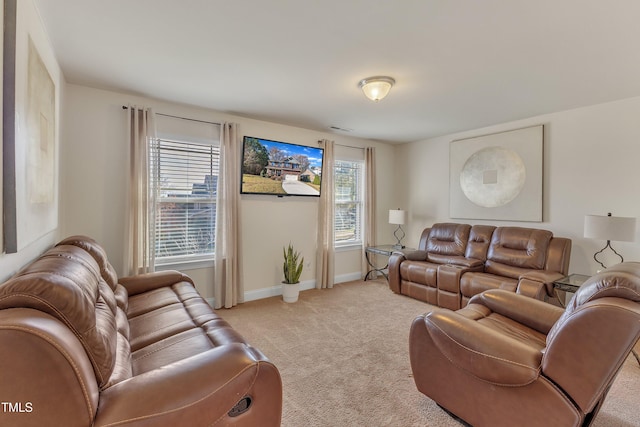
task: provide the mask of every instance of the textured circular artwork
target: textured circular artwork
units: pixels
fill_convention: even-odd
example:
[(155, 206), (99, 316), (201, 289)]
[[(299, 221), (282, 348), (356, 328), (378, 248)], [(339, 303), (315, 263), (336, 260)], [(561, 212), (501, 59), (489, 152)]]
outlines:
[(514, 151), (500, 147), (487, 147), (476, 152), (467, 159), (460, 173), (460, 186), (465, 196), (474, 204), (482, 207), (491, 208), (503, 206), (516, 198), (524, 186), (526, 178), (526, 169), (522, 158)]

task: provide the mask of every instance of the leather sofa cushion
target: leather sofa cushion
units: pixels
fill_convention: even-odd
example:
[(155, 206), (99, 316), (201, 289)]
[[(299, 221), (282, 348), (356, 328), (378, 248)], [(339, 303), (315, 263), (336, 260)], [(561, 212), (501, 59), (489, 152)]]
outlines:
[(486, 272), (497, 274), (507, 274), (511, 277), (517, 278), (514, 274), (506, 270), (500, 270), (498, 266), (500, 264), (526, 269), (544, 269), (547, 251), (552, 235), (551, 231), (535, 229), (515, 227), (499, 227), (494, 231), (487, 255), (488, 262), (486, 268)]
[(430, 231), (427, 243), (426, 251), (431, 254), (454, 256), (464, 256), (465, 251), (469, 237), (471, 226), (467, 224), (445, 223), (434, 224)]
[(467, 258), (462, 256), (456, 256), (433, 254), (428, 254), (428, 260), (434, 263), (439, 264), (446, 264), (465, 267), (479, 267), (483, 264), (481, 260), (471, 258)]
[(433, 287), (436, 287), (438, 264), (435, 264), (427, 262), (406, 260), (400, 264), (400, 273), (403, 280)]
[(107, 255), (103, 248), (93, 239), (85, 236), (70, 236), (57, 244), (57, 246), (66, 245), (71, 245), (79, 247), (85, 250), (92, 256), (99, 266), (101, 276), (110, 287), (115, 291), (118, 281), (116, 271), (107, 259)]
[[(134, 376), (227, 344), (243, 343), (244, 339), (222, 319), (216, 314), (212, 312), (210, 307), (190, 282), (180, 282), (173, 285), (129, 297), (132, 310), (129, 314), (132, 370)], [(141, 310), (145, 304), (152, 309)]]
[(52, 315), (68, 326), (79, 339), (91, 361), (98, 385), (102, 387), (106, 385), (112, 373), (115, 364), (117, 343), (117, 329), (115, 315), (115, 298), (106, 282), (102, 279), (99, 266), (90, 254), (78, 247), (61, 245), (53, 248), (3, 284), (0, 288), (0, 309), (16, 307), (33, 308)]
[(468, 272), (463, 274), (460, 281), (460, 288), (461, 294), (467, 297), (470, 297), (490, 289), (504, 289), (512, 292), (516, 291), (518, 283), (517, 279), (513, 279), (508, 277), (478, 272)]
[(485, 225), (473, 225), (470, 230), (468, 243), (465, 252), (465, 257), (485, 261), (487, 257), (487, 253), (492, 237), (495, 226)]

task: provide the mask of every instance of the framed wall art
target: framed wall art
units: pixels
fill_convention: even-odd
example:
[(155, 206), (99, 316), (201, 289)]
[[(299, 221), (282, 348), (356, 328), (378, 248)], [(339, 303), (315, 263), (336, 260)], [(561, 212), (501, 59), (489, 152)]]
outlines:
[(539, 125), (520, 129), (453, 141), (450, 144), (450, 217), (455, 218), (538, 222), (542, 222), (543, 180), (543, 125)]
[(32, 2), (4, 0), (3, 81), (3, 176), (4, 250), (8, 253), (14, 253), (58, 227), (58, 108), (60, 72)]

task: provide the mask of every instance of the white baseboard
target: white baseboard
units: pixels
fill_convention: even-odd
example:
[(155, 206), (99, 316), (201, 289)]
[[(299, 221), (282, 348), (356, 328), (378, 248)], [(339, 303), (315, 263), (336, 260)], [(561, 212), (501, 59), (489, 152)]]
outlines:
[[(282, 295), (282, 284), (271, 287), (248, 291), (244, 292), (244, 301), (246, 302), (276, 296)], [(315, 280), (300, 281), (300, 291), (308, 290), (315, 288)]]
[(334, 283), (340, 283), (358, 280), (362, 280), (362, 273), (360, 272), (353, 272), (355, 273), (350, 273), (341, 275), (334, 277)]
[[(248, 291), (244, 292), (244, 301), (246, 302), (282, 295), (282, 285), (276, 285), (271, 287)], [(344, 274), (334, 277), (334, 283), (340, 283), (358, 280), (362, 278), (361, 272), (356, 272), (352, 273)], [(316, 280), (308, 280), (300, 282), (300, 291), (310, 290), (315, 288)], [(215, 298), (207, 298), (206, 301), (214, 308)]]

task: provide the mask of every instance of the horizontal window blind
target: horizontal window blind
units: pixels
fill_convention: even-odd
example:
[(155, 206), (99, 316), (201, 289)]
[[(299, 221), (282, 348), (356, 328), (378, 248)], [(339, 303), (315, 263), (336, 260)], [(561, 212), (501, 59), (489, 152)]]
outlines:
[(335, 160), (335, 207), (334, 230), (335, 242), (339, 244), (361, 241), (361, 235), (362, 211), (363, 207), (362, 192), (363, 166), (362, 162), (339, 160)]
[(156, 227), (156, 261), (175, 261), (214, 253), (217, 185), (219, 169), (219, 146), (210, 143), (190, 142), (158, 139), (155, 146), (152, 169), (156, 199), (155, 223)]

